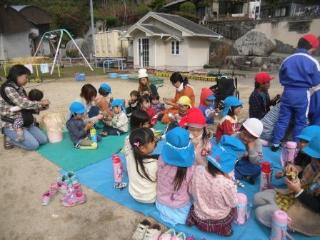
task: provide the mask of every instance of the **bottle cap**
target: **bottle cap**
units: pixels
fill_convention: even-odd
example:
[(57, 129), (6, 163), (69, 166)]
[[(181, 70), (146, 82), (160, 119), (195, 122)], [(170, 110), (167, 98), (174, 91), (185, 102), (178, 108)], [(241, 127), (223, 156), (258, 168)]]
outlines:
[(270, 173), (271, 171), (271, 167), (270, 162), (266, 161), (263, 161), (261, 164), (261, 171), (265, 173)]

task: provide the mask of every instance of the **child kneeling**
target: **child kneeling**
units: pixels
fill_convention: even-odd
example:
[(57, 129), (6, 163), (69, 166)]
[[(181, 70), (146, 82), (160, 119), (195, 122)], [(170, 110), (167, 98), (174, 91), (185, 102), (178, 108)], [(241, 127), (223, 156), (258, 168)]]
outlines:
[(237, 153), (245, 151), (245, 147), (240, 140), (234, 137), (228, 136), (226, 138), (222, 138), (225, 145), (218, 144), (213, 147), (211, 155), (207, 157), (208, 163), (207, 167), (200, 165), (196, 166), (195, 168), (191, 186), (191, 191), (194, 202), (186, 222), (188, 226), (195, 225), (201, 230), (214, 233), (225, 236), (230, 236), (232, 233), (232, 227), (231, 225), (236, 215), (237, 195), (237, 189), (235, 184), (230, 175), (234, 168), (237, 157)]

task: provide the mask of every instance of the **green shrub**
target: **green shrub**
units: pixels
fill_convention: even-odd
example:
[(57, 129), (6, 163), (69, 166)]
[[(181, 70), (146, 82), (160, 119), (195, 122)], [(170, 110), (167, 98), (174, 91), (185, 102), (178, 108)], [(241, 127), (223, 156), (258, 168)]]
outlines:
[(184, 13), (195, 14), (196, 12), (196, 7), (194, 3), (187, 1), (189, 2), (186, 2), (180, 5), (179, 10), (179, 11)]

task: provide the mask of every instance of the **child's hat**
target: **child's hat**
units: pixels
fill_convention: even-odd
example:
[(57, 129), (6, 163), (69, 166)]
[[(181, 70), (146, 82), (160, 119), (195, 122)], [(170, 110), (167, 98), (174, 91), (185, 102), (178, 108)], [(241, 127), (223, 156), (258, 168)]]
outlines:
[(213, 101), (217, 98), (213, 95), (209, 95), (207, 98), (207, 100), (212, 101)]
[(318, 136), (313, 137), (307, 146), (302, 149), (302, 151), (313, 158), (315, 158), (320, 159), (320, 135), (316, 135)]
[(242, 141), (238, 138), (233, 136), (227, 135), (223, 135), (221, 139), (219, 144), (224, 148), (225, 148), (228, 153), (237, 156), (245, 152), (246, 150), (246, 148)]
[(124, 101), (121, 99), (113, 99), (112, 104), (111, 102), (111, 107), (123, 107), (123, 105)]
[(261, 135), (263, 131), (263, 124), (259, 119), (255, 118), (248, 118), (242, 125), (251, 135), (257, 138), (259, 138)]
[(186, 105), (190, 107), (190, 108), (192, 107), (190, 98), (186, 96), (183, 96), (179, 98), (177, 102), (177, 104), (184, 105)]
[(313, 48), (318, 48), (319, 46), (319, 41), (317, 37), (313, 34), (307, 34), (302, 37), (302, 38), (308, 42), (311, 46)]
[(180, 120), (179, 125), (180, 127), (184, 127), (188, 126), (190, 127), (203, 128), (205, 125), (206, 127), (206, 120), (203, 114), (200, 109), (196, 108), (191, 108), (184, 117)]
[(260, 72), (256, 74), (255, 77), (255, 81), (260, 84), (264, 84), (269, 82), (274, 78), (266, 72)]
[(161, 152), (161, 156), (164, 162), (167, 164), (179, 167), (189, 167), (193, 165), (195, 157), (194, 147), (190, 140), (188, 131), (180, 127), (176, 127), (169, 131), (166, 135), (166, 141)]
[(100, 86), (101, 89), (108, 93), (111, 93), (111, 86), (110, 85), (106, 83), (102, 83)]
[(138, 77), (139, 79), (142, 78), (148, 77), (147, 70), (145, 69), (139, 69), (138, 72)]
[(320, 126), (316, 125), (310, 125), (312, 126), (308, 126), (303, 129), (300, 135), (297, 136), (298, 139), (304, 140), (308, 142), (310, 142), (312, 138), (316, 136), (316, 135), (320, 135)]
[(69, 108), (70, 112), (73, 113), (80, 114), (84, 114), (85, 112), (85, 107), (81, 102), (75, 101), (73, 102), (72, 102)]
[(211, 155), (207, 156), (207, 160), (222, 172), (227, 174), (233, 171), (234, 169), (235, 163), (237, 159), (237, 157), (224, 151), (219, 145), (216, 145)]
[(233, 96), (228, 96), (230, 97), (225, 98), (224, 103), (224, 108), (222, 112), (222, 116), (226, 116), (231, 108), (231, 107), (235, 107), (242, 106), (242, 102), (237, 98)]

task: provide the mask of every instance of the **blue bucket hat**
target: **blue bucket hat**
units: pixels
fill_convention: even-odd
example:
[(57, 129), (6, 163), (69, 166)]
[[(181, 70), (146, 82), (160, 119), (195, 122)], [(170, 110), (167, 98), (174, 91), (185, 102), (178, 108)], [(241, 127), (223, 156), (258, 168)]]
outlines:
[(310, 125), (312, 126), (308, 126), (303, 129), (300, 135), (297, 136), (298, 139), (304, 140), (308, 142), (310, 142), (312, 138), (316, 136), (316, 135), (320, 135), (320, 126), (316, 125)]
[(231, 96), (227, 97), (224, 101), (224, 108), (221, 114), (222, 114), (223, 117), (227, 115), (231, 107), (235, 107), (242, 106), (242, 102), (237, 98), (233, 96)]
[(167, 132), (166, 137), (166, 141), (161, 152), (161, 156), (164, 162), (167, 164), (179, 167), (189, 167), (193, 165), (195, 158), (194, 147), (190, 140), (188, 131), (179, 127), (177, 127)]
[(246, 148), (242, 141), (238, 138), (233, 136), (227, 135), (223, 135), (220, 141), (220, 145), (224, 148), (225, 148), (227, 152), (233, 155), (237, 156), (244, 153), (246, 150)]
[(212, 101), (213, 101), (217, 98), (213, 95), (211, 95), (207, 97), (207, 100)]
[(112, 90), (110, 85), (106, 83), (102, 83), (100, 86), (101, 89), (108, 93), (111, 93)]
[(74, 113), (77, 114), (84, 114), (85, 112), (85, 107), (81, 102), (75, 101), (73, 102), (72, 102), (69, 108), (70, 112), (74, 114)]
[(113, 99), (112, 104), (111, 102), (111, 107), (121, 107), (123, 110), (123, 106), (124, 102), (122, 99)]
[(302, 149), (302, 151), (313, 158), (315, 158), (320, 159), (320, 135), (316, 135), (318, 136), (313, 137), (307, 146)]
[(207, 160), (211, 163), (221, 171), (225, 173), (229, 173), (234, 170), (234, 167), (236, 162), (238, 158), (238, 154), (243, 153), (246, 149), (244, 144), (236, 137), (225, 135), (223, 135), (219, 144), (213, 146), (211, 155), (207, 156)]

